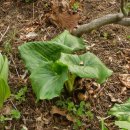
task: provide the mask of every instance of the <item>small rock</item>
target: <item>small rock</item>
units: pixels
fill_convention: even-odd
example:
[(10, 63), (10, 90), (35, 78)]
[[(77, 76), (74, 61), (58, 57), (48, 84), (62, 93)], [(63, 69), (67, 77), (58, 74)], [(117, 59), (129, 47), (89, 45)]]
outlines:
[(39, 35), (37, 33), (33, 32), (29, 32), (26, 36), (26, 38), (35, 38)]

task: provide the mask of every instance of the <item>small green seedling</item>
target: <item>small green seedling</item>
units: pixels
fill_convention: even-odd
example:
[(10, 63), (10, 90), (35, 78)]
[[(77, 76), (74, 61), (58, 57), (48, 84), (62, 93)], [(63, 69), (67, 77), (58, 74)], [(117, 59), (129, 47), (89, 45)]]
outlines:
[(4, 41), (4, 50), (7, 54), (11, 52), (12, 51), (12, 47), (10, 41), (6, 41), (5, 43)]
[(79, 7), (79, 2), (75, 2), (72, 6), (72, 10), (75, 12), (78, 11)]
[(108, 39), (109, 34), (106, 32), (104, 32), (103, 35), (104, 39)]
[(20, 111), (16, 110), (17, 109), (12, 109), (9, 115), (1, 115), (0, 117), (0, 121), (1, 123), (5, 123), (7, 121), (11, 121), (9, 120), (16, 119), (16, 120), (20, 119), (21, 115)]
[(74, 104), (74, 102), (72, 101), (70, 101), (69, 97), (67, 100), (63, 100), (62, 98), (62, 100), (58, 100), (56, 103), (57, 106), (65, 109), (69, 112), (68, 113), (76, 118), (76, 122), (74, 124), (73, 129), (79, 129), (79, 126), (80, 128), (83, 124), (82, 119), (84, 116), (87, 117), (88, 121), (89, 121), (93, 120), (93, 116), (94, 118), (93, 114), (90, 109), (90, 104), (86, 103), (83, 101), (80, 102), (80, 104)]
[(20, 119), (21, 115), (20, 111), (19, 111), (15, 109), (14, 108), (11, 112), (11, 118), (16, 119)]
[(75, 130), (79, 130), (79, 128), (83, 125), (82, 120), (81, 122), (78, 118), (74, 124), (73, 129)]
[(3, 122), (11, 120), (11, 118), (3, 116), (2, 114), (0, 117), (0, 123), (5, 123)]
[(22, 88), (14, 95), (15, 99), (19, 101), (20, 102), (25, 101), (25, 95), (27, 91), (27, 86), (26, 86)]
[(129, 39), (130, 39), (130, 35), (126, 37), (128, 38)]

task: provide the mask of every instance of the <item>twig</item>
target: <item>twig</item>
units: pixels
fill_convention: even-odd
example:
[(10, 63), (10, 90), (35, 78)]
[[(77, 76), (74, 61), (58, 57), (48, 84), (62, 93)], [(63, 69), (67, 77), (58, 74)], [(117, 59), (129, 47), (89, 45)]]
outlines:
[(9, 30), (9, 26), (8, 26), (4, 33), (5, 34), (0, 34), (2, 35), (0, 39), (0, 43), (8, 31)]
[(14, 103), (10, 100), (11, 103), (16, 110), (17, 110), (17, 108)]
[(104, 25), (115, 23), (122, 24), (124, 24), (125, 21), (127, 20), (128, 24), (130, 24), (129, 22), (130, 22), (130, 21), (128, 21), (130, 19), (126, 19), (125, 20), (124, 22), (124, 19), (122, 23), (122, 20), (124, 16), (122, 13), (117, 13), (115, 14), (109, 14), (102, 17), (94, 20), (87, 24), (80, 25), (78, 28), (72, 31), (72, 34), (76, 36), (80, 36), (84, 33), (92, 31), (92, 30), (100, 27)]
[(130, 26), (130, 18), (125, 18), (123, 17), (128, 16), (128, 13), (126, 9), (125, 10), (128, 1), (126, 0), (121, 0), (121, 2), (119, 3), (121, 3), (120, 7), (121, 9), (121, 13), (111, 14), (106, 15), (100, 18), (94, 20), (87, 24), (84, 24), (77, 27), (77, 29), (74, 29), (72, 32), (73, 35), (81, 37), (79, 36), (81, 36), (85, 33), (90, 32), (94, 29), (96, 29), (108, 24), (117, 24), (126, 26)]
[(117, 22), (117, 24), (123, 25), (126, 26), (130, 26), (130, 18), (123, 18), (123, 19)]

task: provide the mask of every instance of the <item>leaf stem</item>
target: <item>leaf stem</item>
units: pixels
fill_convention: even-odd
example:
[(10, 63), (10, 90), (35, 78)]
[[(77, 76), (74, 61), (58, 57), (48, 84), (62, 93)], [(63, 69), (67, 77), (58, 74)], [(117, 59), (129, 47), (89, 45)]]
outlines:
[(68, 92), (71, 94), (75, 87), (74, 86), (75, 80), (77, 76), (74, 74), (68, 73), (68, 79), (65, 83), (65, 86)]

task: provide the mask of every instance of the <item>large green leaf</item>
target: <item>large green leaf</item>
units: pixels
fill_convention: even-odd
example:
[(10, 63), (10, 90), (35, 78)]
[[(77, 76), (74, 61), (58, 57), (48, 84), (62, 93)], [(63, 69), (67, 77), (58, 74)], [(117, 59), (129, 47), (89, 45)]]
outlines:
[(69, 31), (65, 30), (65, 31), (56, 37), (57, 38), (52, 39), (53, 44), (54, 43), (61, 44), (67, 47), (69, 48), (67, 49), (71, 48), (72, 51), (81, 50), (79, 49), (84, 49), (85, 47), (85, 46), (84, 42), (82, 38), (79, 38), (70, 34)]
[(112, 74), (112, 71), (107, 68), (100, 60), (99, 58), (98, 58), (93, 54), (89, 52), (88, 52), (84, 54), (79, 56), (78, 55), (74, 55), (66, 54), (62, 53), (61, 57), (59, 61), (67, 65), (68, 65), (69, 71), (73, 74), (75, 74), (80, 77), (92, 78), (97, 79), (97, 82), (102, 83)]
[(59, 45), (53, 44), (54, 43), (44, 42), (29, 42), (31, 43), (26, 43), (19, 47), (19, 50), (21, 54), (21, 56), (25, 62), (26, 66), (30, 72), (31, 71), (32, 71), (39, 67), (42, 64), (44, 64), (50, 61), (54, 61), (60, 57), (60, 54), (63, 48)]
[(4, 102), (10, 95), (10, 91), (9, 87), (7, 83), (4, 79), (0, 77), (0, 107), (2, 107)]
[(119, 128), (124, 128), (121, 130), (130, 130), (130, 122), (126, 121), (115, 121), (115, 125), (119, 126)]
[(114, 116), (117, 117), (117, 121), (114, 123), (117, 125), (121, 128), (123, 128), (129, 130), (130, 130), (130, 98), (128, 101), (122, 104), (116, 104), (110, 109), (109, 114)]
[(66, 66), (61, 63), (48, 63), (44, 65), (42, 65), (33, 72), (32, 73), (30, 77), (33, 89), (36, 95), (38, 100), (41, 99), (51, 99), (60, 95), (62, 88), (63, 90), (64, 83), (68, 78), (67, 76), (68, 70), (67, 66)]
[(130, 123), (130, 98), (126, 103), (120, 104), (116, 104), (110, 109), (109, 114), (116, 116), (119, 120), (129, 121)]
[(10, 90), (7, 82), (8, 78), (8, 62), (7, 57), (1, 55), (1, 52), (0, 55), (0, 107), (4, 106), (3, 105), (3, 103), (10, 95)]
[(85, 48), (85, 46), (82, 40), (82, 39), (73, 36), (67, 31), (64, 32), (54, 39), (50, 41), (46, 42), (32, 42), (26, 43), (19, 47), (19, 49), (21, 56), (25, 62), (26, 63), (26, 67), (31, 71), (35, 69), (40, 65), (45, 63), (49, 61), (54, 61), (58, 59), (60, 57), (61, 53), (61, 52), (68, 53), (72, 53), (73, 51)]
[(2, 55), (0, 52), (0, 76), (4, 78), (4, 80), (6, 80), (7, 82), (8, 78), (8, 68), (9, 70), (8, 66), (8, 62), (7, 57), (3, 56)]

